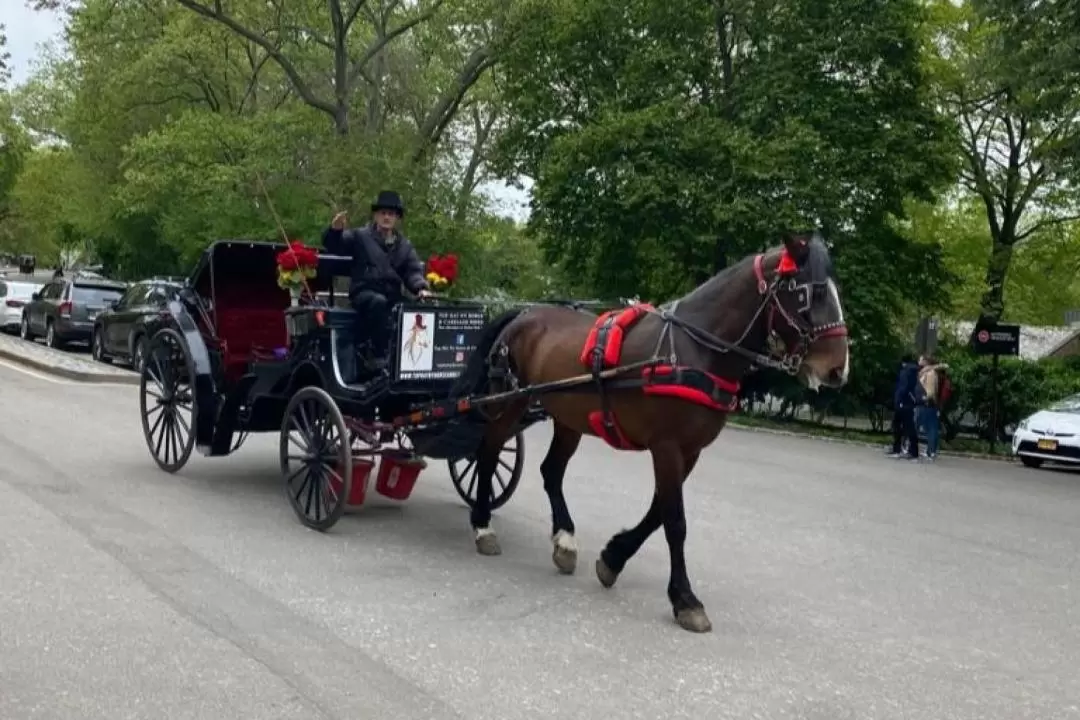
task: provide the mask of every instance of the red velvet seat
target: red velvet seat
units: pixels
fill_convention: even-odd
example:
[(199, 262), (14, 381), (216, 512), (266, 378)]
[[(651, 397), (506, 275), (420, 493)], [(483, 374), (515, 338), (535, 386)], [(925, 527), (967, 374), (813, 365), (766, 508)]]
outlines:
[(289, 304), (288, 294), (276, 287), (249, 287), (235, 288), (217, 292), (215, 312), (218, 337), (222, 344), (222, 357), (226, 378), (230, 381), (235, 381), (246, 372), (251, 360), (270, 355), (275, 349), (286, 347), (288, 343), (284, 313)]

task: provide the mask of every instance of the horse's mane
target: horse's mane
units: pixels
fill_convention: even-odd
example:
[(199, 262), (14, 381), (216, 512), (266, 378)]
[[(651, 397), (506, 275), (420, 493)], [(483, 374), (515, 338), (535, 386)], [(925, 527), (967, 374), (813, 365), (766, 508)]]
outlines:
[[(706, 281), (683, 296), (677, 299), (678, 302), (694, 299), (700, 294), (714, 289), (718, 286), (723, 286), (729, 283), (738, 275), (746, 271), (746, 266), (753, 263), (756, 254), (751, 254), (720, 270)], [(673, 304), (674, 300), (670, 300), (663, 305), (667, 307)], [(765, 251), (767, 254), (775, 251), (775, 247)]]

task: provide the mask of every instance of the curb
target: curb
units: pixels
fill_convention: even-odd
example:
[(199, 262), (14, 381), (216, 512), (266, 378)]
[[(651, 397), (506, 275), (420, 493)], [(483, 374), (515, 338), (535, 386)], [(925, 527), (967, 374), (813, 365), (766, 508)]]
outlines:
[[(749, 432), (758, 432), (780, 436), (797, 437), (816, 441), (877, 449), (881, 449), (881, 444), (843, 438), (839, 438), (809, 433), (761, 427), (752, 425), (745, 425), (735, 421), (729, 421), (729, 427)], [(964, 459), (971, 459), (1001, 462), (1013, 462), (1013, 457), (1006, 455), (993, 455), (982, 453), (961, 452), (942, 450), (939, 455)]]
[(97, 373), (90, 373), (64, 368), (14, 352), (4, 347), (0, 347), (0, 358), (52, 375), (81, 382), (97, 384), (118, 384), (139, 385), (140, 377), (134, 373), (118, 373), (114, 375)]

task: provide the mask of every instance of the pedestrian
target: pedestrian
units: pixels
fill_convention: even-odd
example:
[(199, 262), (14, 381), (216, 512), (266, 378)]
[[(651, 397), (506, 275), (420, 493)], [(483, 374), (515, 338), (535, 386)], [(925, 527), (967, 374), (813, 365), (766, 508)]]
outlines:
[(925, 430), (927, 439), (926, 448), (926, 458), (933, 460), (937, 458), (940, 442), (940, 414), (947, 397), (943, 397), (942, 389), (944, 385), (942, 377), (948, 368), (947, 364), (940, 363), (933, 356), (922, 356), (919, 361), (918, 382), (916, 392), (918, 402), (917, 415), (917, 425)]
[(919, 460), (918, 443), (918, 432), (915, 420), (916, 390), (918, 383), (918, 367), (912, 354), (904, 354), (895, 382), (893, 402), (894, 406), (893, 423), (893, 445), (888, 457), (897, 458), (905, 457), (902, 451), (902, 437), (907, 437), (908, 442), (907, 458), (914, 461)]

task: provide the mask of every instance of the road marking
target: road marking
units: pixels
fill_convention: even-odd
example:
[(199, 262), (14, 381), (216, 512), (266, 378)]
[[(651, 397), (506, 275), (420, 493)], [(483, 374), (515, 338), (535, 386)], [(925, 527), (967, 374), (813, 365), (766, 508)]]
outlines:
[(19, 364), (0, 359), (0, 365), (35, 378), (57, 384), (66, 385), (74, 385), (94, 387), (94, 386), (105, 387), (116, 387), (120, 386), (131, 387), (129, 383), (115, 382), (97, 382), (81, 381), (53, 376), (33, 370)]

